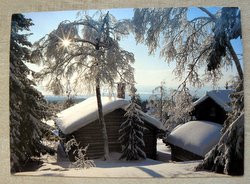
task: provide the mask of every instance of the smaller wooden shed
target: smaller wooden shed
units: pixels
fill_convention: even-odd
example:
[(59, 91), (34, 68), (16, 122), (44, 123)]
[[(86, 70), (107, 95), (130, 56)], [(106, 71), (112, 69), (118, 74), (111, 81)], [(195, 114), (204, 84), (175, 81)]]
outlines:
[[(87, 152), (87, 157), (91, 159), (101, 158), (104, 154), (103, 147), (103, 141), (102, 137), (101, 126), (98, 119), (98, 110), (97, 106), (96, 97), (90, 97), (84, 101), (69, 108), (65, 110), (58, 114), (58, 118), (54, 120), (66, 139), (66, 141), (74, 136), (77, 141), (83, 146), (89, 145)], [(127, 118), (123, 116), (126, 112), (125, 108), (129, 103), (129, 101), (121, 98), (102, 97), (103, 111), (105, 121), (106, 125), (109, 143), (109, 148), (110, 152), (121, 152), (122, 150), (121, 145), (118, 139), (120, 137), (119, 130), (120, 126)], [(156, 159), (157, 149), (156, 151), (157, 134), (159, 130), (164, 130), (162, 123), (154, 118), (142, 112), (141, 113), (142, 118), (146, 129), (144, 135), (145, 148), (143, 148), (145, 153), (148, 158)], [(69, 159), (73, 160), (72, 154)]]
[(170, 144), (171, 148), (171, 159), (175, 161), (179, 161), (196, 160), (203, 159), (206, 153), (208, 153), (218, 142), (221, 136), (220, 130), (222, 129), (222, 125), (213, 122), (205, 121), (190, 121), (178, 127), (171, 132), (167, 139), (168, 144)]

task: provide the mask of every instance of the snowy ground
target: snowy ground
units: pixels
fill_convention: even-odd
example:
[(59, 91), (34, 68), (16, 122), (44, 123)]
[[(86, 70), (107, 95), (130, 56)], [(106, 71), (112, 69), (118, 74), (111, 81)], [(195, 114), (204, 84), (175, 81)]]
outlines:
[(210, 176), (215, 177), (225, 177), (225, 175), (216, 174), (211, 172), (194, 172), (194, 167), (198, 165), (200, 161), (182, 162), (171, 162), (171, 156), (169, 148), (164, 145), (160, 139), (157, 147), (158, 151), (158, 161), (154, 160), (148, 159), (140, 161), (123, 161), (119, 160), (119, 153), (111, 153), (111, 159), (108, 161), (104, 161), (100, 159), (94, 160), (96, 167), (87, 169), (81, 169), (71, 168), (70, 163), (66, 160), (61, 159), (60, 161), (55, 157), (50, 156), (42, 159), (46, 161), (42, 165), (42, 166), (33, 171), (22, 172), (15, 175), (57, 176), (90, 177), (117, 177), (134, 178), (141, 177), (145, 178), (156, 177), (160, 178), (165, 177), (206, 177)]

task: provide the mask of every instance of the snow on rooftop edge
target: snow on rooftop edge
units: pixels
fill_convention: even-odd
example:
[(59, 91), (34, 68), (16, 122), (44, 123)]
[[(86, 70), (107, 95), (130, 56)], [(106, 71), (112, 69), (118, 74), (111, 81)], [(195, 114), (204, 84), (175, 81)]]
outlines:
[(166, 141), (175, 146), (177, 146), (183, 149), (191, 152), (204, 157), (212, 148), (215, 144), (217, 144), (221, 136), (220, 130), (221, 132), (222, 126), (222, 125), (215, 123), (207, 121), (191, 121), (182, 125), (170, 133)]
[(194, 103), (195, 106), (206, 100), (208, 97), (212, 98), (214, 101), (226, 111), (231, 111), (231, 107), (227, 104), (231, 102), (231, 100), (229, 96), (233, 91), (231, 90), (214, 90), (210, 91), (206, 92), (207, 93), (196, 101)]
[[(54, 119), (56, 123), (64, 134), (68, 134), (80, 128), (85, 126), (90, 123), (98, 119), (98, 111), (96, 97), (90, 97), (82, 102), (75, 105), (57, 114), (58, 118)], [(114, 110), (125, 106), (129, 103), (127, 100), (118, 98), (110, 97), (102, 97), (103, 113), (104, 115)]]
[(163, 126), (163, 123), (162, 123), (158, 120), (151, 116), (141, 111), (140, 114), (142, 115), (142, 119), (152, 124), (153, 126), (157, 127), (157, 128), (165, 131), (166, 129), (167, 128)]
[[(96, 97), (90, 97), (82, 102), (75, 105), (57, 114), (58, 117), (54, 120), (60, 129), (64, 134), (69, 134), (77, 130), (98, 119), (98, 111)], [(120, 108), (125, 109), (125, 108), (129, 103), (129, 101), (124, 99), (113, 97), (102, 97), (103, 113), (105, 115), (115, 110)], [(142, 119), (146, 120), (147, 121), (156, 127), (160, 129), (164, 129), (161, 122), (150, 116), (142, 112), (140, 112), (142, 115)]]

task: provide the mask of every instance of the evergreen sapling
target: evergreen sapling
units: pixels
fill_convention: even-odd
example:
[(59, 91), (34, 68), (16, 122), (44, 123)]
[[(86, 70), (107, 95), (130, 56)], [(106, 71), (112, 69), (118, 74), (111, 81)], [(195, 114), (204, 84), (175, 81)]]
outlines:
[(144, 123), (141, 119), (140, 114), (141, 109), (139, 105), (137, 104), (136, 103), (136, 98), (135, 94), (136, 90), (137, 89), (133, 88), (131, 97), (132, 96), (130, 104), (127, 106), (126, 111), (125, 117), (127, 117), (127, 120), (121, 124), (119, 132), (121, 135), (119, 138), (120, 143), (121, 141), (122, 147), (122, 154), (120, 158), (120, 159), (133, 160), (145, 159), (146, 155), (144, 151), (143, 152), (143, 147), (145, 147), (145, 144), (143, 139)]

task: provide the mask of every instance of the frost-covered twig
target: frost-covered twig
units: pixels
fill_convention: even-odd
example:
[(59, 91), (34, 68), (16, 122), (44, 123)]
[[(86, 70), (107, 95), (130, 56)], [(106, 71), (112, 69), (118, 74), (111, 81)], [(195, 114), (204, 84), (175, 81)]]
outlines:
[(73, 138), (69, 140), (69, 141), (65, 143), (65, 151), (68, 155), (71, 149), (74, 148), (73, 155), (75, 155), (74, 158), (75, 161), (71, 164), (72, 167), (81, 168), (86, 168), (86, 169), (91, 167), (95, 167), (94, 161), (92, 160), (88, 160), (86, 156), (86, 153), (89, 145), (85, 146), (84, 149), (81, 145), (80, 147), (80, 143), (78, 143), (74, 137)]

